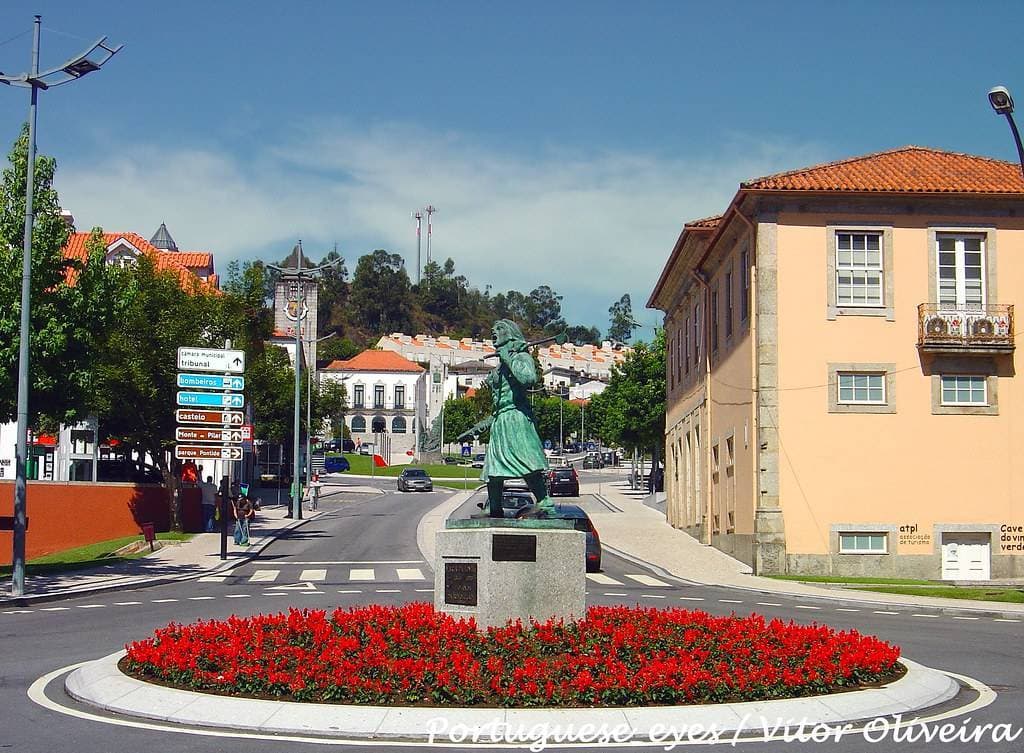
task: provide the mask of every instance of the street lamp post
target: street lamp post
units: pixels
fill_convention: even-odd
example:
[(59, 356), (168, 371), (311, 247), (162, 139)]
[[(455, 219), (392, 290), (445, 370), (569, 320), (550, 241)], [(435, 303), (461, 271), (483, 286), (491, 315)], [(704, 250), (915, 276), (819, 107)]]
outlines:
[(1013, 116), (1014, 106), (1012, 97), (1005, 86), (996, 86), (989, 91), (988, 96), (990, 104), (995, 112), (1006, 117), (1015, 141), (1022, 173), (1024, 176), (1024, 146), (1022, 146), (1021, 137)]
[[(306, 453), (306, 472), (307, 484), (311, 482), (312, 474), (311, 451), (311, 389), (313, 376), (316, 372), (316, 364), (314, 362), (311, 368), (307, 368), (307, 409), (306, 424), (307, 430)], [(333, 337), (338, 333), (332, 332), (325, 336), (317, 339), (311, 344), (315, 345)]]
[(39, 53), (41, 30), (41, 15), (34, 16), (34, 30), (30, 72), (14, 76), (0, 74), (0, 83), (30, 89), (27, 177), (26, 186), (19, 342), (19, 360), (17, 404), (16, 477), (13, 512), (12, 596), (19, 597), (24, 595), (25, 557), (25, 539), (27, 524), (26, 492), (27, 488), (27, 444), (28, 422), (31, 251), (34, 216), (33, 208), (36, 147), (35, 140), (38, 91), (68, 83), (99, 69), (124, 46), (111, 47), (106, 44), (107, 37), (103, 37), (85, 51), (57, 67), (43, 72), (39, 72)]
[(301, 494), (299, 478), (301, 423), (301, 375), (302, 343), (301, 338), (302, 322), (308, 312), (304, 312), (305, 300), (304, 284), (306, 278), (310, 278), (343, 262), (340, 258), (323, 265), (303, 270), (303, 254), (300, 240), (297, 246), (297, 268), (288, 269), (273, 265), (265, 265), (282, 274), (297, 277), (295, 319), (295, 371), (293, 437), (293, 472), (292, 505), (287, 518), (302, 519)]

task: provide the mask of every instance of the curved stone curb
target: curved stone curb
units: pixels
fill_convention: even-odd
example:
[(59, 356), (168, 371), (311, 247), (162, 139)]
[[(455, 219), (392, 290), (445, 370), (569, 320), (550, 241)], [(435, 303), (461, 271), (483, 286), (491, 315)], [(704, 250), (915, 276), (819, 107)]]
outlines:
[(960, 685), (948, 675), (901, 658), (908, 671), (904, 677), (888, 686), (818, 697), (715, 705), (622, 708), (506, 709), (390, 707), (321, 704), (233, 698), (167, 688), (127, 677), (116, 667), (123, 650), (78, 668), (65, 679), (65, 688), (69, 696), (112, 713), (191, 726), (225, 728), (263, 733), (306, 734), (356, 739), (429, 740), (431, 735), (456, 726), (487, 729), (496, 724), (528, 729), (541, 725), (563, 729), (588, 724), (613, 728), (628, 724), (634, 739), (649, 735), (652, 730), (684, 727), (757, 734), (778, 724), (805, 722), (808, 727), (821, 723), (832, 725), (885, 716), (918, 712), (954, 698)]

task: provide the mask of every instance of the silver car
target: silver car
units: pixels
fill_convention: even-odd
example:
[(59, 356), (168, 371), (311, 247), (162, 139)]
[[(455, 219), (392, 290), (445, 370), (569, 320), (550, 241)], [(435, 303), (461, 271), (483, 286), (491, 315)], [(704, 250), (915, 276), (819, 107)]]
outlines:
[(407, 468), (399, 475), (397, 483), (397, 488), (399, 492), (420, 491), (432, 491), (433, 487), (432, 480), (425, 470), (418, 468)]

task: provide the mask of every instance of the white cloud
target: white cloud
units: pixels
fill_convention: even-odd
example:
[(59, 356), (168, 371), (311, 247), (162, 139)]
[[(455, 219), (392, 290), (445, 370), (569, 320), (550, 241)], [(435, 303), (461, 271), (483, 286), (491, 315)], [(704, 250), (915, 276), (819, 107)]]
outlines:
[(440, 209), (434, 217), (433, 256), (438, 260), (453, 257), (457, 270), (478, 286), (492, 285), (495, 292), (513, 288), (526, 291), (545, 283), (564, 295), (563, 310), (570, 321), (607, 327), (607, 307), (624, 292), (631, 293), (638, 317), (652, 323), (658, 316), (642, 309), (684, 221), (723, 211), (741, 179), (816, 162), (821, 149), (760, 143), (747, 137), (730, 137), (723, 153), (695, 158), (670, 158), (640, 151), (587, 151), (571, 147), (541, 147), (532, 154), (491, 147), (458, 134), (437, 134), (391, 124), (360, 131), (344, 124), (326, 123), (252, 153), (242, 154), (205, 149), (171, 150), (143, 142), (119, 146), (116, 153), (93, 155), (88, 164), (63, 162), (56, 178), (63, 204), (75, 214), (80, 230), (95, 225), (149, 235), (164, 221), (182, 248), (214, 250), (220, 268), (233, 258), (281, 258), (299, 237), (316, 259), (336, 240), (352, 271), (359, 256), (378, 247), (401, 253), (411, 267), (415, 261), (415, 234), (411, 211), (430, 202)]

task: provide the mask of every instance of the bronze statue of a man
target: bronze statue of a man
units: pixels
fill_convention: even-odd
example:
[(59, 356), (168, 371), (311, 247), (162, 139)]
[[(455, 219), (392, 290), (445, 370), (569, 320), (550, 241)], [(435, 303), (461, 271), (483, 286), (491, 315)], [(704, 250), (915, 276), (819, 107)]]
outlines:
[(500, 364), (484, 380), (492, 395), (492, 414), (458, 437), (460, 441), (476, 435), (490, 428), (490, 439), (480, 479), (487, 483), (489, 516), (503, 518), (502, 495), (505, 479), (524, 478), (536, 501), (538, 514), (554, 515), (555, 507), (548, 496), (544, 476), (548, 466), (536, 428), (527, 388), (538, 382), (538, 375), (523, 334), (514, 321), (500, 320), (493, 325), (493, 338)]

